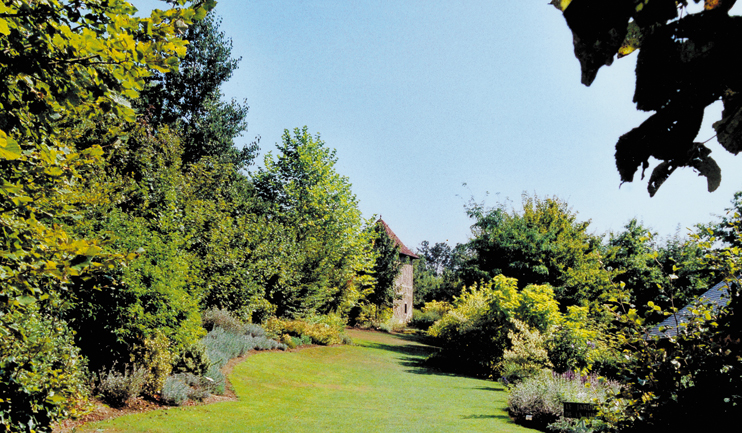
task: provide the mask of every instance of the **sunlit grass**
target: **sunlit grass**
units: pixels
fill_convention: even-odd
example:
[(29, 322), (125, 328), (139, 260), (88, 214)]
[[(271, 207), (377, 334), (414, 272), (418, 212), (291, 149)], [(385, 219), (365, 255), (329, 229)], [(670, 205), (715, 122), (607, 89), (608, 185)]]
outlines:
[(86, 426), (85, 431), (121, 432), (125, 431), (158, 432), (198, 431), (221, 432), (510, 432), (532, 431), (511, 423), (506, 411), (507, 394), (502, 386), (493, 382), (432, 372), (416, 364), (429, 353), (430, 348), (399, 336), (365, 332), (351, 332), (357, 346), (321, 347), (292, 352), (257, 353), (235, 368), (230, 379), (240, 400), (205, 406), (169, 409), (129, 416)]

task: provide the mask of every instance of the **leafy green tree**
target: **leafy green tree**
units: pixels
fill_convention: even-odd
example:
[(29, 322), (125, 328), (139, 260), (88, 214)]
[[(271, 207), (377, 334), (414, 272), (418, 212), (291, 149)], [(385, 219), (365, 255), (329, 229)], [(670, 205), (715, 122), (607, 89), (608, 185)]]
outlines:
[(420, 254), (420, 258), (413, 263), (413, 284), (414, 288), (413, 295), (413, 302), (416, 307), (421, 307), (427, 302), (433, 300), (437, 300), (438, 295), (441, 290), (443, 283), (443, 278), (437, 275), (429, 269), (425, 256)]
[(718, 140), (725, 149), (734, 154), (742, 150), (742, 84), (734, 60), (742, 39), (741, 18), (727, 14), (735, 1), (705, 0), (703, 12), (690, 14), (686, 12), (687, 0), (619, 0), (609, 1), (587, 0), (552, 0), (552, 4), (561, 10), (572, 32), (576, 56), (581, 63), (583, 84), (590, 86), (602, 65), (610, 65), (617, 54), (619, 58), (638, 50), (634, 99), (638, 110), (656, 112), (639, 126), (620, 137), (616, 145), (616, 163), (622, 182), (632, 182), (637, 169), (642, 166), (642, 178), (651, 157), (662, 161), (654, 168), (648, 183), (648, 192), (652, 197), (664, 181), (679, 167), (691, 167), (707, 178), (709, 191), (714, 191), (721, 182), (721, 171), (705, 145), (695, 140), (702, 122), (705, 107), (720, 99), (725, 103), (722, 118), (714, 124)]
[(610, 275), (601, 265), (600, 238), (587, 232), (589, 222), (577, 221), (577, 215), (569, 209), (566, 203), (556, 198), (541, 198), (523, 195), (523, 213), (507, 212), (502, 205), (489, 210), (478, 204), (471, 204), (466, 212), (476, 221), (472, 227), (472, 238), (466, 245), (470, 255), (458, 272), (465, 285), (469, 286), (476, 282), (489, 279), (500, 274), (517, 279), (520, 287), (532, 284), (548, 284), (552, 286), (562, 307), (589, 302), (607, 294), (611, 287)]
[[(127, 142), (110, 151), (109, 157), (118, 163), (103, 166), (78, 187), (80, 196), (89, 199), (81, 220), (71, 227), (74, 232), (82, 237), (107, 238), (105, 251), (127, 255), (127, 265), (98, 271), (84, 278), (76, 279), (70, 291), (72, 307), (63, 315), (76, 332), (76, 339), (93, 372), (116, 363), (121, 366), (133, 361), (142, 362), (135, 348), (161, 335), (176, 356), (195, 343), (202, 334), (199, 303), (203, 295), (202, 286), (194, 283), (197, 258), (187, 247), (188, 233), (184, 224), (183, 212), (189, 180), (181, 171), (181, 147), (178, 137), (164, 129), (155, 137), (144, 126), (130, 130)], [(136, 168), (132, 171), (119, 171), (121, 167)]]
[(334, 150), (327, 148), (319, 136), (311, 137), (306, 126), (302, 129), (284, 130), (282, 143), (276, 145), (280, 154), (275, 158), (270, 152), (265, 156), (264, 165), (253, 177), (257, 194), (265, 203), (265, 211), (272, 221), (285, 227), (287, 250), (273, 252), (292, 266), (293, 276), (290, 281), (278, 273), (267, 282), (266, 297), (276, 308), (276, 313), (282, 317), (349, 307), (361, 296), (358, 287), (363, 286), (363, 279), (356, 278), (363, 272), (367, 273), (373, 264), (368, 251), (370, 243), (358, 205), (358, 201), (347, 178), (337, 173), (334, 167), (337, 161)]
[(452, 248), (443, 242), (438, 242), (431, 247), (428, 241), (423, 241), (418, 249), (418, 253), (425, 258), (426, 267), (437, 275), (442, 275), (445, 270), (450, 268), (452, 259)]
[[(79, 149), (65, 129), (67, 125), (87, 119), (99, 120), (114, 118), (124, 122), (134, 121), (134, 113), (128, 101), (137, 97), (152, 69), (167, 72), (185, 52), (185, 42), (179, 38), (179, 31), (213, 7), (213, 1), (200, 1), (187, 8), (181, 0), (172, 2), (174, 7), (166, 11), (155, 10), (149, 17), (135, 17), (133, 6), (122, 0), (43, 1), (9, 0), (0, 4), (0, 128), (1, 225), (3, 229), (0, 286), (0, 370), (2, 374), (0, 410), (3, 425), (10, 431), (48, 431), (52, 421), (63, 415), (63, 403), (79, 397), (77, 386), (71, 386), (80, 371), (68, 364), (78, 352), (69, 347), (70, 335), (57, 335), (67, 327), (45, 328), (44, 324), (57, 323), (60, 313), (70, 306), (68, 288), (74, 279), (89, 276), (93, 271), (117, 266), (124, 257), (104, 253), (103, 242), (78, 238), (60, 224), (72, 217), (80, 217), (79, 210), (70, 205), (78, 200), (71, 192), (89, 170), (101, 162), (102, 148), (116, 142), (122, 130), (113, 127), (101, 142)], [(16, 352), (30, 338), (42, 349), (47, 338), (59, 343), (69, 357), (54, 358), (51, 350), (47, 359)]]
[(141, 111), (152, 125), (176, 125), (181, 128), (184, 147), (183, 160), (187, 166), (205, 156), (210, 156), (235, 165), (238, 169), (250, 164), (254, 158), (258, 149), (256, 141), (239, 149), (234, 144), (234, 139), (246, 131), (248, 107), (233, 100), (224, 103), (220, 88), (232, 75), (240, 60), (231, 58), (232, 42), (219, 28), (221, 21), (212, 9), (203, 19), (197, 21), (186, 30), (185, 38), (188, 42), (187, 51), (177, 70), (156, 74), (151, 78), (138, 103)]
[[(664, 295), (668, 280), (657, 260), (656, 247), (651, 241), (653, 234), (636, 220), (632, 219), (626, 225), (623, 231), (616, 233), (610, 233), (603, 261), (607, 269), (614, 273), (613, 281), (620, 284), (622, 283), (626, 293), (626, 297), (642, 314), (654, 312), (652, 308), (646, 306), (649, 301), (659, 302), (659, 298)], [(656, 319), (660, 321), (663, 319), (658, 317)]]
[(728, 246), (742, 246), (739, 235), (739, 229), (742, 212), (742, 191), (739, 191), (734, 194), (730, 208), (725, 209), (725, 214), (720, 217), (719, 221), (714, 223), (698, 225), (701, 231), (700, 234), (706, 237), (713, 237), (715, 242), (717, 240)]
[(414, 269), (414, 301), (416, 306), (422, 306), (425, 302), (434, 301), (450, 301), (461, 292), (461, 284), (456, 275), (456, 269), (460, 260), (459, 253), (460, 245), (453, 249), (445, 243), (436, 243), (431, 247), (428, 241), (423, 241), (417, 251), (420, 258), (413, 263)]
[(380, 308), (391, 308), (396, 297), (396, 290), (395, 281), (401, 269), (402, 261), (400, 258), (400, 248), (387, 232), (385, 223), (381, 219), (374, 225), (374, 234), (373, 251), (375, 258), (373, 269), (373, 275), (376, 281), (373, 292), (366, 297), (367, 301), (376, 306), (377, 318)]

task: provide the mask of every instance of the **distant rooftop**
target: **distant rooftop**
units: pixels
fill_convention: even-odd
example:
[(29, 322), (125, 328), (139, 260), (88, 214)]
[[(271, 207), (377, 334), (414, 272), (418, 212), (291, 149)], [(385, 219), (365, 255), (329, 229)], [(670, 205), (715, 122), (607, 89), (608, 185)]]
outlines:
[[(674, 337), (677, 336), (677, 324), (685, 323), (691, 315), (691, 309), (695, 302), (686, 306), (675, 314), (667, 317), (664, 321), (652, 328), (649, 332), (649, 336), (658, 336), (664, 338)], [(729, 302), (729, 292), (726, 280), (722, 281), (714, 286), (703, 294), (697, 300), (701, 303), (707, 305), (711, 305), (716, 313), (721, 307), (726, 306)], [(660, 327), (664, 327), (664, 331), (659, 331)]]
[(419, 256), (414, 253), (409, 249), (403, 243), (384, 221), (380, 218), (377, 223), (381, 223), (384, 227), (388, 236), (394, 241), (395, 245), (400, 248), (400, 254), (408, 256), (414, 259), (419, 259)]

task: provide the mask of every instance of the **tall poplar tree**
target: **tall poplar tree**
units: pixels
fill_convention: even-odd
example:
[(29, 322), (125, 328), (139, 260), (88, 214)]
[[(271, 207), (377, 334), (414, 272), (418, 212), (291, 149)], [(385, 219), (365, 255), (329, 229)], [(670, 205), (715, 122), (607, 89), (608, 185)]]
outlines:
[(221, 86), (227, 82), (238, 67), (241, 58), (232, 58), (232, 41), (220, 29), (221, 19), (212, 11), (188, 28), (184, 39), (188, 41), (186, 55), (181, 61), (178, 69), (156, 75), (150, 79), (148, 87), (142, 92), (142, 98), (138, 102), (140, 113), (154, 125), (177, 125), (180, 129), (184, 149), (183, 162), (187, 165), (207, 156), (232, 163), (239, 169), (251, 164), (258, 150), (257, 141), (238, 148), (233, 141), (247, 130), (247, 120), (248, 106), (235, 100), (224, 101)]

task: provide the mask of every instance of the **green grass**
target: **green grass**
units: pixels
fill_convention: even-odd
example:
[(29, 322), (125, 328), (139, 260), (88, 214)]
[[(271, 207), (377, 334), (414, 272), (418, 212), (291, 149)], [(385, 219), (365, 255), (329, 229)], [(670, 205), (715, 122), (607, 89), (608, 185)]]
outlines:
[(431, 348), (418, 343), (408, 337), (351, 330), (356, 346), (310, 348), (295, 352), (272, 352), (253, 355), (235, 368), (230, 379), (240, 400), (204, 406), (169, 409), (129, 416), (85, 426), (85, 431), (132, 432), (373, 432), (520, 432), (534, 431), (512, 424), (506, 412), (507, 393), (501, 385), (493, 382), (434, 372), (418, 366), (418, 362), (430, 353)]

